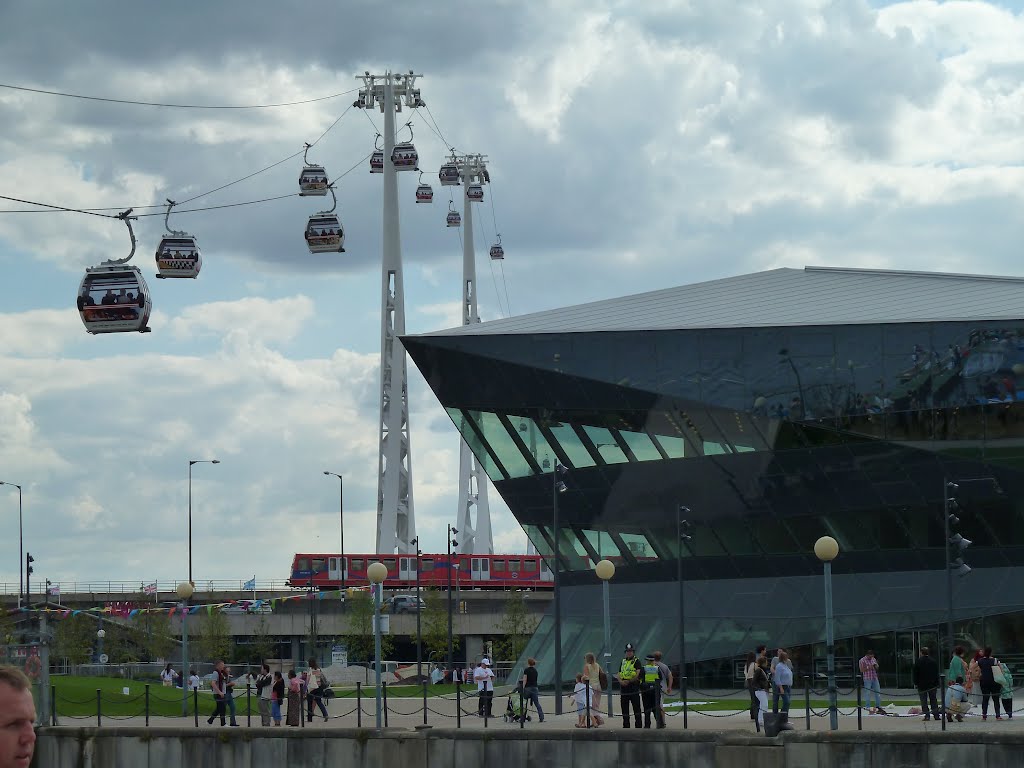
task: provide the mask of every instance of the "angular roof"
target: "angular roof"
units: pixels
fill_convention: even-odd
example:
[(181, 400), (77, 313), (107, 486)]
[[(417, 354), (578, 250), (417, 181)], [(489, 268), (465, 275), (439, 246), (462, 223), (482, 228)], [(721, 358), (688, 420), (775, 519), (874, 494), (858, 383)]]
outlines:
[(807, 267), (803, 269), (783, 268), (681, 286), (480, 323), (421, 335), (430, 336), (525, 334), (744, 327), (759, 327), (982, 320), (1024, 319), (1024, 278), (921, 272), (822, 267)]

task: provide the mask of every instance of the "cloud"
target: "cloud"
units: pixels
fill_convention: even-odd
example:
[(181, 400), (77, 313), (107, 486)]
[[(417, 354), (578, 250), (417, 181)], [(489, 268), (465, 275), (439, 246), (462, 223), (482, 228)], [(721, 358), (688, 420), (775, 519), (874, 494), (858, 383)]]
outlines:
[[(168, 322), (168, 330), (178, 340), (194, 339), (202, 336), (229, 337), (237, 341), (243, 338), (250, 341), (273, 343), (287, 342), (295, 337), (314, 313), (313, 301), (307, 296), (300, 295), (292, 297), (271, 300), (255, 297), (234, 301), (224, 301), (190, 306)], [(154, 327), (160, 331), (160, 322), (154, 322)]]

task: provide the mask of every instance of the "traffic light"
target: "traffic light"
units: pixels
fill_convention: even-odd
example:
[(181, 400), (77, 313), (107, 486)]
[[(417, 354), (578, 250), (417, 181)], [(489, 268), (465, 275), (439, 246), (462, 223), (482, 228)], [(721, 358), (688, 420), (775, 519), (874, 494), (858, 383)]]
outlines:
[(31, 592), (30, 585), (30, 578), (34, 570), (31, 564), (35, 561), (30, 553), (26, 553), (26, 566), (25, 583), (26, 597), (30, 599)]

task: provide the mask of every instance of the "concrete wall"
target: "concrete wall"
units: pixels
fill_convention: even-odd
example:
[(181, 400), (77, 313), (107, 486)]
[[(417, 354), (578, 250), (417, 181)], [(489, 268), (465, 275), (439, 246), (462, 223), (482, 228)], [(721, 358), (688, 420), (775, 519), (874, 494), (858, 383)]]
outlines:
[(94, 728), (41, 728), (34, 768), (103, 768), (126, 765), (135, 768), (322, 768), (336, 764), (352, 768), (379, 768), (386, 765), (431, 768), (460, 768), (468, 765), (495, 768), (617, 768), (660, 768), (677, 765), (698, 768), (915, 768), (924, 766), (1006, 768), (1020, 766), (1024, 749), (1024, 734), (970, 733), (956, 732), (919, 734), (792, 732), (775, 739), (721, 732), (582, 732), (534, 731), (503, 727), (486, 730), (458, 730), (392, 731), (379, 735), (371, 730), (236, 730), (116, 727), (98, 730)]

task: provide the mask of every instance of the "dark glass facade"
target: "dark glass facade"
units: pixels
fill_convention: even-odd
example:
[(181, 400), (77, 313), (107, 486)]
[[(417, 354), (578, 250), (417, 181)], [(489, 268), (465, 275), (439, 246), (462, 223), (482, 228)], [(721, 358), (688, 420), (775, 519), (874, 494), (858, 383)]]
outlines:
[[(816, 538), (831, 534), (842, 548), (834, 565), (838, 635), (852, 656), (872, 646), (897, 684), (908, 656), (935, 636), (946, 616), (942, 492), (948, 480), (959, 481), (960, 531), (973, 541), (966, 558), (974, 570), (955, 585), (955, 617), (964, 643), (989, 642), (1007, 653), (1024, 604), (1017, 596), (1024, 568), (1024, 322), (966, 322), (501, 335), (456, 334), (406, 337), (407, 349), (503, 497), (542, 554), (558, 552), (563, 584), (563, 668), (575, 670), (583, 653), (601, 646), (602, 612), (593, 565), (606, 557), (619, 566), (612, 584), (613, 649), (630, 640), (678, 659), (678, 564), (682, 558), (685, 585), (688, 676), (709, 684), (733, 684), (733, 658), (760, 643), (802, 648), (804, 669), (811, 669), (822, 630), (821, 566), (811, 552)], [(527, 649), (551, 673), (550, 618)], [(693, 537), (681, 549), (676, 535), (680, 504), (688, 507)], [(552, 527), (555, 495), (561, 522), (557, 536)], [(568, 470), (555, 478), (558, 463)]]

